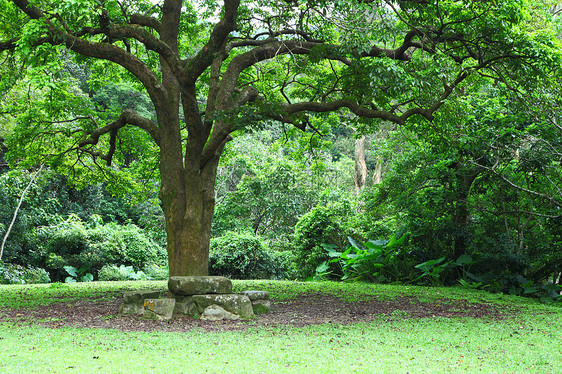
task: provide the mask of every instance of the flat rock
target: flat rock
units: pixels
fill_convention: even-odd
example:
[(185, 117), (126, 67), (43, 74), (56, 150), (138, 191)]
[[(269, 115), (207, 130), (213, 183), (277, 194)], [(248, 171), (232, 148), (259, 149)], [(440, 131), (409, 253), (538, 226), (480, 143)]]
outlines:
[(173, 276), (169, 278), (168, 285), (169, 290), (174, 294), (189, 296), (193, 295), (214, 294), (228, 294), (232, 292), (232, 282), (227, 278), (219, 276)]
[(147, 319), (164, 320), (169, 320), (172, 318), (175, 306), (175, 299), (146, 299), (144, 302), (144, 309), (143, 318)]
[(236, 314), (231, 313), (227, 311), (223, 308), (217, 305), (210, 305), (205, 309), (200, 317), (201, 320), (215, 321), (224, 320), (236, 320), (240, 318), (240, 316)]
[(258, 300), (252, 300), (252, 306), (254, 314), (261, 314), (266, 313), (269, 311), (271, 304), (270, 300), (260, 299), (256, 299)]
[(249, 299), (253, 301), (256, 300), (269, 300), (270, 296), (269, 292), (265, 291), (243, 291), (239, 294), (248, 296)]
[(192, 317), (196, 317), (199, 312), (197, 306), (193, 300), (192, 301), (192, 296), (188, 296), (176, 295), (175, 298), (176, 302), (175, 304), (174, 313), (188, 315)]
[(138, 290), (136, 291), (128, 291), (123, 293), (124, 302), (127, 304), (136, 304), (143, 305), (145, 299), (156, 299), (164, 296), (168, 292), (164, 290), (159, 291), (149, 290)]
[(223, 294), (219, 295), (195, 295), (191, 298), (197, 306), (199, 313), (203, 313), (208, 306), (217, 305), (229, 312), (240, 316), (240, 317), (245, 319), (252, 318), (254, 315), (252, 304), (249, 298), (245, 295), (233, 294)]
[(130, 303), (132, 304), (125, 303), (120, 306), (119, 313), (121, 315), (143, 315), (144, 313), (144, 304), (143, 306), (144, 300), (143, 303)]

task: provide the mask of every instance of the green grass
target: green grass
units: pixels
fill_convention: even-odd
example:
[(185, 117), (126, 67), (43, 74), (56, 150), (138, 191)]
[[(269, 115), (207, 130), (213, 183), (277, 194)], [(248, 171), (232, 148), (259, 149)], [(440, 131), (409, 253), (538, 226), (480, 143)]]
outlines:
[[(91, 329), (50, 329), (33, 326), (14, 326), (8, 322), (0, 324), (0, 371), (6, 373), (214, 373), (480, 373), (562, 373), (562, 309), (558, 306), (537, 303), (531, 300), (459, 289), (361, 284), (278, 282), (269, 281), (241, 281), (235, 282), (235, 289), (261, 289), (269, 291), (274, 299), (291, 299), (305, 292), (327, 292), (355, 300), (371, 296), (390, 298), (401, 296), (414, 296), (425, 300), (466, 299), (476, 302), (493, 302), (519, 309), (518, 317), (500, 321), (487, 319), (455, 318), (401, 319), (399, 315), (351, 326), (323, 325), (304, 328), (273, 328), (257, 327), (241, 332), (210, 333), (196, 330), (188, 333), (143, 332), (125, 333), (113, 330)], [(166, 282), (97, 282), (64, 286), (0, 286), (0, 306), (5, 307), (14, 302), (29, 307), (79, 298), (106, 297), (126, 288), (164, 288)], [(25, 296), (25, 300), (17, 300), (18, 296)]]
[(0, 307), (25, 308), (30, 308), (47, 305), (54, 303), (71, 301), (81, 299), (94, 301), (100, 298), (114, 297), (121, 294), (124, 290), (131, 290), (151, 288), (156, 289), (166, 289), (166, 281), (139, 281), (137, 282), (95, 282), (73, 283), (59, 283), (32, 285), (0, 285)]

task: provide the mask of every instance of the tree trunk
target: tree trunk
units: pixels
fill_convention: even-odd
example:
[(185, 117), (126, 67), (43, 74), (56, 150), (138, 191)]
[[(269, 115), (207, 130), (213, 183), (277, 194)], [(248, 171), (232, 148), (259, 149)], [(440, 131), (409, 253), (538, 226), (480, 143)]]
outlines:
[(208, 275), (208, 266), (211, 224), (215, 203), (214, 187), (218, 160), (212, 159), (201, 169), (174, 170), (162, 157), (161, 168), (161, 174), (162, 184), (160, 190), (160, 198), (162, 202), (166, 222), (167, 242), (167, 247), (170, 276), (180, 275), (185, 276), (189, 275), (194, 276)]
[(456, 233), (454, 239), (454, 259), (466, 254), (467, 244), (468, 244), (467, 229), (469, 218), (468, 199), (471, 187), (479, 172), (473, 171), (470, 174), (458, 175), (460, 173), (466, 173), (470, 170), (464, 170), (458, 162), (454, 167), (456, 175), (456, 189), (457, 187), (455, 206), (453, 217), (453, 221), (455, 225)]
[(454, 241), (454, 259), (458, 258), (466, 253), (467, 243), (467, 235), (466, 231), (468, 223), (468, 217), (469, 217), (466, 198), (467, 199), (468, 195), (462, 191), (458, 197), (456, 204), (455, 213), (453, 219), (456, 227), (456, 231)]
[(358, 194), (362, 191), (365, 186), (367, 174), (367, 170), (365, 154), (366, 142), (366, 137), (362, 136), (361, 138), (355, 140), (355, 185), (356, 193)]
[(378, 184), (382, 183), (382, 177), (383, 163), (384, 161), (382, 157), (378, 157), (375, 169), (373, 176), (373, 184)]
[(170, 270), (170, 276), (181, 275), (208, 275), (208, 266), (211, 219), (214, 202), (206, 201), (201, 187), (202, 183), (200, 176), (187, 179), (184, 193), (178, 193), (176, 197), (167, 198), (167, 202), (163, 204), (166, 221), (167, 243), (168, 258)]

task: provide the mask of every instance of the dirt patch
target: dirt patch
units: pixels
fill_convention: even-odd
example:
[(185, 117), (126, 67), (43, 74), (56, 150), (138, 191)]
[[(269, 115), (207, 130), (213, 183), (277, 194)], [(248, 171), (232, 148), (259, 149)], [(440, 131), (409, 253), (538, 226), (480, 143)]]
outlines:
[(59, 303), (34, 309), (22, 309), (0, 308), (0, 321), (8, 320), (17, 323), (31, 322), (51, 328), (72, 327), (99, 328), (109, 328), (124, 331), (158, 331), (185, 332), (195, 329), (210, 331), (223, 331), (242, 330), (258, 326), (271, 327), (291, 326), (298, 327), (329, 323), (346, 325), (370, 321), (381, 318), (397, 320), (398, 319), (444, 317), (448, 318), (455, 317), (489, 318), (496, 320), (513, 317), (516, 311), (492, 304), (480, 303), (471, 303), (466, 300), (446, 300), (431, 302), (421, 302), (414, 298), (402, 297), (391, 300), (378, 300), (376, 297), (361, 301), (351, 302), (343, 301), (333, 295), (319, 294), (305, 294), (294, 300), (282, 301), (273, 300), (270, 312), (249, 321), (222, 321), (216, 322), (202, 321), (184, 316), (176, 316), (173, 320), (164, 322), (144, 320), (137, 316), (121, 316), (117, 314), (122, 301), (121, 297), (91, 301), (77, 301), (65, 303)]

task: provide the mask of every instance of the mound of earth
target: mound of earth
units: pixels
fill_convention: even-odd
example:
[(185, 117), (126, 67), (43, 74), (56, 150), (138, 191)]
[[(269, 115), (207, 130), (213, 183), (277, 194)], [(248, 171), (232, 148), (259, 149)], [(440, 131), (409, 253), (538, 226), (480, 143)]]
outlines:
[(276, 327), (287, 326), (302, 327), (311, 325), (328, 323), (346, 325), (371, 321), (382, 318), (388, 320), (441, 317), (463, 317), (499, 319), (511, 318), (515, 312), (511, 309), (492, 304), (482, 303), (472, 303), (465, 300), (445, 300), (430, 302), (422, 302), (412, 297), (401, 297), (391, 300), (381, 300), (375, 297), (366, 300), (353, 302), (345, 301), (331, 295), (317, 294), (304, 294), (294, 300), (282, 301), (272, 300), (271, 311), (252, 320), (222, 321), (215, 322), (199, 320), (184, 316), (178, 316), (169, 321), (144, 320), (137, 316), (119, 316), (118, 311), (122, 301), (122, 297), (83, 300), (53, 304), (32, 309), (24, 309), (0, 308), (0, 321), (11, 321), (15, 323), (31, 323), (53, 328), (72, 327), (117, 329), (123, 331), (155, 331), (186, 332), (196, 328), (208, 331), (229, 331), (242, 330), (254, 327)]

